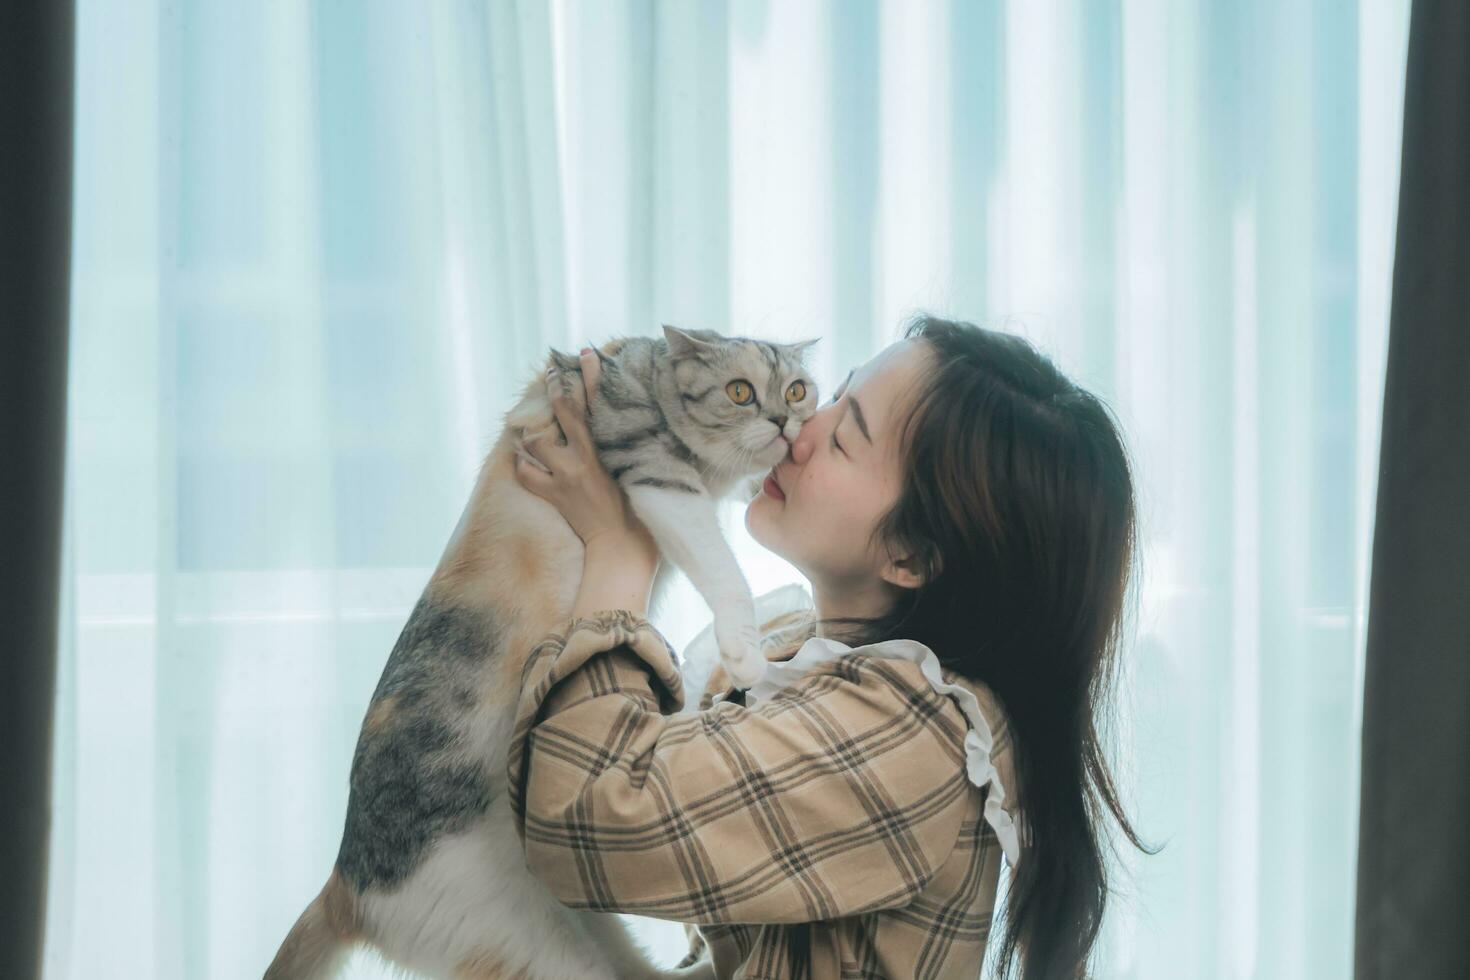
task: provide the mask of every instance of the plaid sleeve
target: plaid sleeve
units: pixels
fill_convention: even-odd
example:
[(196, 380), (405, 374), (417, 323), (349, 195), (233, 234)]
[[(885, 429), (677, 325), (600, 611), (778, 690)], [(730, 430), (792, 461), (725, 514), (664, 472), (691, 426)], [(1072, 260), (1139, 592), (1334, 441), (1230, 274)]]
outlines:
[(972, 788), (965, 776), (963, 741), (966, 727), (958, 706), (929, 686), (916, 664), (855, 653), (817, 666), (799, 682), (755, 708), (727, 702), (700, 713), (669, 714), (683, 705), (683, 691), (672, 651), (651, 623), (625, 609), (573, 620), (537, 644), (524, 667), (508, 761), (511, 807), (529, 867), (559, 900), (574, 908), (637, 914), (702, 924), (813, 921), (906, 905), (924, 888), (954, 849)]

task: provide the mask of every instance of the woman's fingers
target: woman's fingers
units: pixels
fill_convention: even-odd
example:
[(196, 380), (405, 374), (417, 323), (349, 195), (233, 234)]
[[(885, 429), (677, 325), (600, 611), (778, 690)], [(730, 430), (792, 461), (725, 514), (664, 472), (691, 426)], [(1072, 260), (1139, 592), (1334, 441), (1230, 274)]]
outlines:
[(548, 389), (553, 413), (569, 444), (585, 455), (590, 455), (592, 451), (590, 432), (587, 425), (585, 391), (582, 384), (566, 386), (556, 369), (552, 369), (548, 376)]
[(515, 473), (522, 484), (540, 496), (550, 499), (560, 494), (559, 487), (575, 485), (584, 478), (588, 466), (597, 461), (586, 417), (589, 391), (585, 374), (580, 383), (568, 384), (554, 366), (546, 370), (547, 391), (556, 426), (523, 441), (516, 451)]
[(596, 352), (589, 348), (584, 348), (580, 355), (581, 368), (584, 387), (584, 398), (589, 411), (600, 378), (601, 364)]
[(550, 473), (542, 469), (540, 463), (536, 461), (524, 449), (517, 449), (514, 465), (514, 472), (517, 479), (526, 489), (544, 498), (548, 498), (554, 486), (554, 479)]
[(549, 447), (542, 443), (543, 436), (540, 435), (524, 440), (517, 451), (517, 455), (525, 457), (526, 461), (534, 467), (549, 473), (553, 471), (547, 458), (547, 451)]

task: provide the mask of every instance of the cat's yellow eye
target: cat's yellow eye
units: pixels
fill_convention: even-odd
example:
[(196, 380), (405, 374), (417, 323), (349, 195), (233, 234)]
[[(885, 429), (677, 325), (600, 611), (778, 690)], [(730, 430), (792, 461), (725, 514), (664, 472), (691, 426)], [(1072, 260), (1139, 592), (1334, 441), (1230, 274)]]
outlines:
[(802, 401), (806, 396), (806, 388), (804, 382), (800, 381), (794, 381), (788, 388), (786, 392), (786, 400), (793, 403)]
[(753, 387), (747, 380), (737, 379), (727, 383), (725, 391), (736, 405), (749, 405), (754, 399), (754, 392)]

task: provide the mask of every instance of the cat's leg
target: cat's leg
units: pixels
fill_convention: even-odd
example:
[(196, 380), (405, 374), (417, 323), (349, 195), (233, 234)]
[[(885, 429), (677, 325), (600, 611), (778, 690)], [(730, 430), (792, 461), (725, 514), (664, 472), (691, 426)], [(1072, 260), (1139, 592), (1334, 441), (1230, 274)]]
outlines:
[(671, 561), (661, 561), (657, 569), (650, 590), (649, 608), (651, 616), (662, 615), (663, 601), (667, 597), (670, 586), (674, 578), (675, 566)]
[(761, 652), (752, 594), (735, 557), (720, 528), (715, 502), (702, 491), (688, 489), (692, 484), (658, 486), (633, 480), (625, 486), (631, 506), (655, 539), (664, 558), (683, 570), (710, 606), (723, 666), (734, 684), (745, 689), (762, 677), (767, 663)]

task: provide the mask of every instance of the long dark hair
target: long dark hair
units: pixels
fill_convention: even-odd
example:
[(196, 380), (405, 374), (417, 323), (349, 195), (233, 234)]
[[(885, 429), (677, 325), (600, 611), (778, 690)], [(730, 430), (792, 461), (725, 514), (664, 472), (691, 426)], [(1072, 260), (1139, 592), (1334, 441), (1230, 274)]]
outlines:
[[(910, 398), (900, 431), (903, 475), (901, 496), (873, 529), (873, 538), (893, 555), (910, 554), (924, 585), (898, 591), (890, 610), (876, 618), (823, 619), (821, 632), (855, 646), (897, 637), (918, 640), (933, 649), (945, 667), (986, 684), (1002, 702), (1010, 722), (1025, 852), (1009, 883), (997, 963), (1000, 977), (1010, 977), (1019, 960), (1021, 980), (1084, 979), (1109, 893), (1103, 821), (1110, 813), (1133, 846), (1149, 854), (1121, 807), (1100, 736), (1112, 700), (1126, 608), (1138, 598), (1130, 588), (1138, 562), (1132, 473), (1119, 428), (1105, 403), (1072, 382), (1023, 337), (921, 313), (909, 321), (902, 335), (928, 345), (934, 364)], [(810, 975), (809, 925), (794, 928), (789, 954), (793, 977)]]

